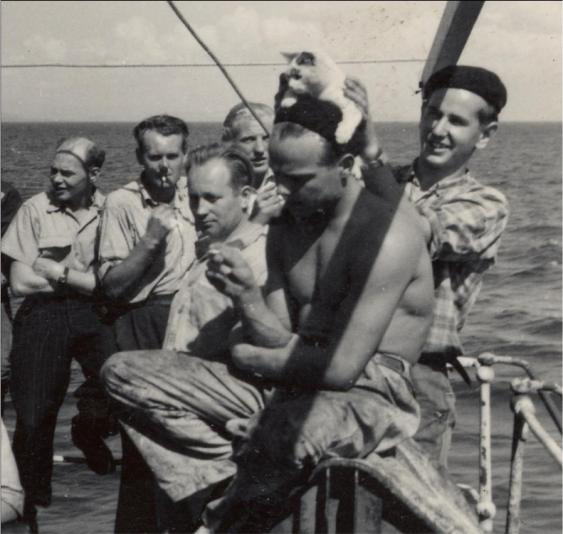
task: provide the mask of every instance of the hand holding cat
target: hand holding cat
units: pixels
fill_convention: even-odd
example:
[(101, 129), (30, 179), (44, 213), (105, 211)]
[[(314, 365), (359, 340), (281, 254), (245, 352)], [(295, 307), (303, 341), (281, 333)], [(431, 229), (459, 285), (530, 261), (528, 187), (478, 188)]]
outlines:
[(347, 77), (345, 81), (344, 93), (347, 98), (354, 102), (357, 107), (361, 110), (362, 115), (366, 122), (366, 146), (362, 158), (367, 162), (375, 160), (381, 160), (386, 161), (385, 155), (377, 138), (377, 136), (370, 112), (368, 95), (365, 87), (361, 81), (355, 78)]

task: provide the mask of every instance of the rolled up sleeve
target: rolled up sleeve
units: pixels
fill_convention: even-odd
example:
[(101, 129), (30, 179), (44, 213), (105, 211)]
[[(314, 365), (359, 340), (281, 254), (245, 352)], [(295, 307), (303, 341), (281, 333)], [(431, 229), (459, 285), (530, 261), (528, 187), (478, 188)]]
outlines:
[(98, 262), (98, 275), (100, 279), (103, 279), (111, 268), (127, 258), (135, 245), (135, 228), (129, 221), (126, 210), (118, 203), (114, 202), (110, 195), (108, 197), (102, 214), (99, 231)]
[(2, 254), (3, 254), (15, 260), (31, 266), (35, 260), (39, 256), (38, 237), (36, 229), (39, 223), (32, 207), (28, 204), (24, 204), (17, 212), (8, 229), (2, 238)]

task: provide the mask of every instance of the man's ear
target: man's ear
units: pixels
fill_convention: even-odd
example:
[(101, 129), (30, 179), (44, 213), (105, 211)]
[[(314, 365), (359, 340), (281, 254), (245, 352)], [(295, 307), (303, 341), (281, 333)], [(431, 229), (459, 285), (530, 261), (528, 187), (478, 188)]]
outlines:
[(88, 178), (90, 183), (94, 185), (96, 185), (97, 180), (101, 172), (101, 168), (97, 166), (96, 166), (89, 168), (88, 174)]
[(498, 121), (492, 121), (485, 125), (481, 126), (481, 132), (480, 137), (475, 146), (475, 148), (479, 150), (484, 149), (487, 145), (489, 141), (498, 128)]
[(292, 52), (294, 53), (286, 52), (281, 52), (281, 55), (285, 58), (288, 63), (290, 63), (300, 54), (298, 53)]
[(248, 186), (243, 186), (240, 190), (239, 194), (241, 198), (241, 206), (243, 211), (249, 215), (250, 215), (249, 211), (253, 208), (255, 198), (257, 194), (256, 190), (252, 187), (247, 185)]
[(353, 155), (349, 153), (347, 153), (340, 158), (338, 162), (338, 167), (347, 174), (348, 173), (353, 169), (355, 161), (355, 159)]

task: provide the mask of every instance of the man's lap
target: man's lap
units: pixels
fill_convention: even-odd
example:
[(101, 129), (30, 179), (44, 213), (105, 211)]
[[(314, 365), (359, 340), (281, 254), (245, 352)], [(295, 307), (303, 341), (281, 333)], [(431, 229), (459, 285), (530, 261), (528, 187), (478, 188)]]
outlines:
[(406, 381), (396, 372), (370, 362), (354, 387), (347, 391), (287, 391), (279, 390), (259, 415), (253, 416), (256, 420), (250, 439), (251, 447), (257, 446), (276, 463), (291, 463), (296, 467), (304, 462), (315, 464), (326, 456), (362, 457), (370, 452), (387, 450), (403, 439), (415, 433), (419, 420), (418, 406)]

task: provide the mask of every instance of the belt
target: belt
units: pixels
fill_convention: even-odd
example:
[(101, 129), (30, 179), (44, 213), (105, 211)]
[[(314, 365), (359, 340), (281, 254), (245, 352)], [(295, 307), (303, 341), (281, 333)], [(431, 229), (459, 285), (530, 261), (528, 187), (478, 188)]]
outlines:
[(376, 353), (371, 360), (378, 364), (393, 370), (397, 372), (405, 377), (410, 380), (410, 373), (411, 365), (409, 362), (398, 356), (393, 355), (384, 353)]
[(428, 352), (426, 353), (422, 353), (417, 363), (418, 364), (427, 366), (435, 370), (441, 371), (446, 369), (446, 364), (448, 363), (452, 365), (454, 369), (458, 372), (467, 385), (471, 386), (471, 380), (468, 374), (457, 358), (459, 355), (451, 353)]

